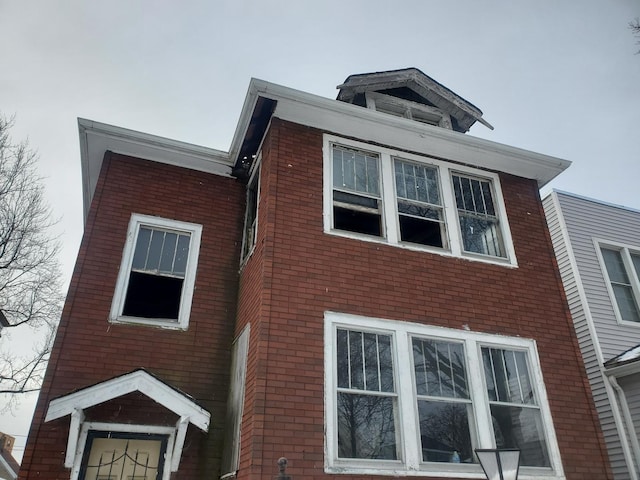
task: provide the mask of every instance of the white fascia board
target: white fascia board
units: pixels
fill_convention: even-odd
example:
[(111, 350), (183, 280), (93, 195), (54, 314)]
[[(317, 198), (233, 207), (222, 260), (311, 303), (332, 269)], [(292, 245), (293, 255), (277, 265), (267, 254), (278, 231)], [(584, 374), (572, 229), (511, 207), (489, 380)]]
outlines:
[(78, 122), (80, 143), (83, 186), (84, 214), (85, 220), (87, 215), (100, 172), (105, 152), (109, 150), (115, 153), (224, 176), (231, 176), (231, 170), (233, 165), (227, 152), (222, 151), (110, 125), (80, 118)]
[(498, 171), (536, 180), (541, 188), (570, 166), (570, 161), (529, 151), (398, 117), (336, 100), (326, 98), (252, 78), (230, 151), (233, 159), (233, 152), (238, 152), (258, 96), (277, 100), (274, 116), (289, 121), (317, 128), (325, 131), (415, 152), (486, 169)]
[(142, 370), (138, 370), (122, 376), (114, 378), (53, 400), (49, 404), (45, 420), (47, 422), (71, 414), (76, 410), (83, 410), (132, 392), (138, 391), (180, 416), (189, 418), (190, 422), (203, 431), (208, 431), (211, 414), (191, 400), (186, 395), (181, 393)]

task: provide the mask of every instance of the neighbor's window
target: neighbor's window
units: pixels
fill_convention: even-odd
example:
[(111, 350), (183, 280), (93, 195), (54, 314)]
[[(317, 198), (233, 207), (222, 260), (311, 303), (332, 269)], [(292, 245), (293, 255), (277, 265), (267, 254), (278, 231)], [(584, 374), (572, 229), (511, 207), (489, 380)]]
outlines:
[(640, 322), (640, 310), (639, 306), (640, 292), (640, 253), (632, 251), (625, 247), (615, 248), (611, 248), (601, 247), (602, 258), (604, 262), (609, 281), (610, 289), (613, 299), (615, 299), (615, 307), (620, 320), (631, 322)]
[(338, 146), (334, 146), (332, 155), (333, 163), (333, 222), (336, 229), (377, 236), (383, 236), (382, 201), (380, 191), (380, 181), (379, 160), (377, 156), (366, 152), (348, 149)]
[(79, 480), (159, 480), (163, 478), (163, 470), (168, 439), (168, 435), (155, 435), (99, 431), (90, 431), (88, 434), (79, 476)]
[(325, 314), (326, 365), (327, 471), (333, 473), (407, 475), (416, 470), (444, 476), (456, 476), (482, 472), (474, 454), (476, 448), (520, 448), (523, 475), (534, 472), (548, 476), (562, 476), (558, 450), (533, 340), (484, 334), (403, 322), (367, 318), (329, 312)]
[(359, 238), (366, 241), (381, 242), (413, 249), (427, 250), (445, 255), (462, 256), (476, 260), (516, 265), (515, 254), (500, 190), (499, 178), (496, 174), (390, 149), (325, 135), (325, 147), (324, 222), (325, 232)]
[(186, 328), (190, 311), (200, 241), (201, 225), (133, 214), (130, 223), (111, 313), (111, 320), (117, 322), (151, 323), (172, 328)]

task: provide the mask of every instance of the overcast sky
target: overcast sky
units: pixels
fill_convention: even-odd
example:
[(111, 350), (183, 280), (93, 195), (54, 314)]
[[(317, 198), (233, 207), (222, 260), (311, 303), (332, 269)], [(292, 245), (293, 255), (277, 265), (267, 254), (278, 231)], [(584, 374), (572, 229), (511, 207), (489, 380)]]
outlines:
[[(68, 282), (83, 231), (81, 184), (77, 116), (218, 149), (228, 150), (251, 76), (334, 99), (337, 86), (350, 74), (415, 66), (480, 108), (495, 131), (476, 124), (468, 134), (573, 161), (573, 165), (549, 186), (640, 210), (640, 132), (640, 48), (627, 25), (640, 15), (640, 0), (430, 1), (321, 0), (199, 1), (190, 0), (30, 1), (0, 0), (0, 113), (16, 115), (15, 139), (27, 139), (40, 155), (41, 172), (46, 178), (47, 195), (59, 222), (64, 248), (61, 259)], [(0, 413), (0, 430), (17, 437), (15, 456), (20, 460), (35, 399), (35, 395), (24, 400), (15, 414)], [(11, 339), (1, 338), (18, 344), (18, 334)]]

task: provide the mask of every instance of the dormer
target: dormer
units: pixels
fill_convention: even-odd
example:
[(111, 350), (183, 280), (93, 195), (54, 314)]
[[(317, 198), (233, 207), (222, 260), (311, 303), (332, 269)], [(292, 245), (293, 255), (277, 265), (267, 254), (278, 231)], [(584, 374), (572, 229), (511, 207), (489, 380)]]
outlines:
[(467, 132), (476, 121), (492, 129), (491, 125), (483, 119), (481, 110), (439, 83), (415, 67), (397, 70), (351, 75), (340, 85), (337, 100), (393, 115), (463, 133)]

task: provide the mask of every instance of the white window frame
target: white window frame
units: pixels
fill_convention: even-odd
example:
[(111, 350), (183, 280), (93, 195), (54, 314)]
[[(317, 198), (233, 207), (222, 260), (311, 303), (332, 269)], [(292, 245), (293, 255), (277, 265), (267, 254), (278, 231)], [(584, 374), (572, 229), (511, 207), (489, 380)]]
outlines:
[[(243, 229), (243, 236), (240, 263), (242, 267), (254, 252), (257, 240), (258, 221), (260, 197), (261, 163), (262, 154), (259, 153), (253, 165), (247, 186), (245, 211)], [(252, 231), (249, 231), (250, 226), (248, 225), (249, 217), (249, 210), (250, 188), (255, 181), (256, 183), (255, 217)]]
[(640, 272), (636, 271), (631, 258), (631, 254), (640, 255), (640, 247), (622, 243), (608, 241), (604, 240), (594, 239), (594, 245), (599, 263), (615, 316), (617, 323), (624, 326), (628, 326), (636, 328), (640, 328), (640, 322), (636, 322), (625, 320), (622, 317), (605, 262), (602, 253), (602, 249), (606, 249), (619, 251), (621, 254), (626, 273), (629, 279), (635, 301), (638, 308), (638, 312), (640, 315)]
[[(172, 463), (174, 454), (175, 434), (176, 429), (172, 427), (149, 425), (123, 424), (95, 422), (83, 422), (78, 441), (78, 447), (75, 453), (74, 461), (71, 473), (70, 480), (78, 480), (82, 465), (85, 450), (87, 446), (87, 438), (90, 431), (108, 431), (117, 432), (125, 434), (134, 434), (138, 433), (164, 435), (168, 437), (164, 460), (162, 480), (170, 480), (172, 472)], [(180, 450), (176, 455), (182, 455)]]
[[(385, 147), (381, 147), (324, 133), (323, 142), (323, 224), (325, 233), (338, 236), (352, 238), (370, 242), (381, 243), (416, 251), (425, 251), (445, 256), (458, 257), (476, 261), (513, 267), (518, 267), (499, 177), (495, 173), (455, 164), (428, 157), (416, 155)], [(332, 149), (333, 145), (374, 153), (379, 156), (382, 206), (382, 237), (335, 229), (333, 225), (333, 174)], [(445, 248), (441, 248), (410, 243), (401, 241), (395, 185), (393, 160), (397, 159), (432, 166), (438, 170), (445, 229)], [(506, 257), (499, 257), (464, 251), (461, 231), (452, 180), (452, 174), (460, 174), (491, 182), (494, 206), (504, 246)]]
[[(495, 448), (489, 400), (486, 394), (481, 348), (486, 347), (524, 351), (527, 355), (532, 385), (534, 386), (543, 425), (543, 432), (547, 447), (551, 467), (520, 467), (520, 479), (548, 478), (564, 479), (560, 455), (545, 388), (535, 341), (531, 339), (494, 335), (385, 319), (372, 318), (333, 312), (325, 312), (325, 334), (325, 473), (373, 475), (428, 476), (466, 478), (486, 478), (479, 464), (465, 464), (430, 462), (422, 462), (419, 424), (411, 355), (412, 336), (427, 337), (431, 339), (464, 344), (468, 379), (474, 414), (474, 430), (477, 434), (477, 448)], [(336, 394), (337, 390), (336, 333), (338, 328), (391, 335), (394, 367), (394, 378), (398, 400), (398, 416), (396, 430), (398, 441), (398, 460), (338, 459), (337, 416)]]
[[(135, 213), (131, 217), (129, 224), (119, 272), (118, 276), (109, 319), (111, 323), (138, 324), (156, 326), (169, 329), (186, 330), (188, 327), (197, 268), (201, 237), (202, 225)], [(122, 315), (125, 302), (134, 253), (139, 231), (142, 226), (153, 228), (170, 230), (190, 235), (189, 253), (182, 288), (179, 310), (178, 319), (145, 318)]]

